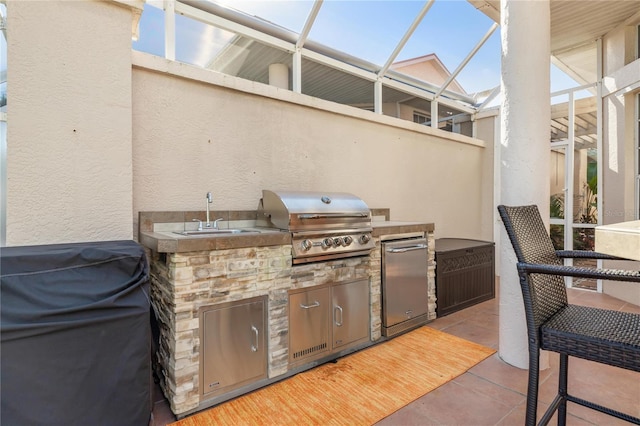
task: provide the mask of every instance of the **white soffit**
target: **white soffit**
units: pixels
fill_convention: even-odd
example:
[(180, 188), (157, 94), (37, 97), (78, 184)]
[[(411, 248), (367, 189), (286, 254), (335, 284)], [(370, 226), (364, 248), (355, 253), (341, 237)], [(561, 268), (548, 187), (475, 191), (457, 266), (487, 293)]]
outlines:
[(597, 42), (594, 42), (565, 51), (552, 56), (552, 63), (561, 70), (571, 77), (577, 82), (581, 84), (589, 84), (597, 81)]
[[(596, 40), (614, 29), (623, 25), (640, 24), (640, 0), (550, 0), (551, 14), (551, 53), (557, 66), (579, 82), (588, 83), (594, 82), (596, 78)], [(477, 9), (496, 22), (500, 21), (500, 0), (467, 0)]]

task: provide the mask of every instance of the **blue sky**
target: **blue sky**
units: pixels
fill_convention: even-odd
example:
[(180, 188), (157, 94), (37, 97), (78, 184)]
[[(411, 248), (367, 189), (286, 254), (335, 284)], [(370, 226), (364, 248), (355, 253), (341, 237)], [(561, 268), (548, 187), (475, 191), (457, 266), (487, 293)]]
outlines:
[[(399, 0), (325, 0), (309, 35), (309, 39), (379, 65), (383, 65), (424, 5), (426, 1), (410, 0), (405, 1)], [(396, 59), (397, 61), (435, 53), (452, 73), (494, 23), (465, 0), (436, 0), (431, 8)], [(230, 0), (226, 4), (245, 13), (260, 17), (297, 33), (301, 31), (314, 3), (310, 0)], [(498, 28), (456, 79), (469, 93), (490, 89), (500, 84), (500, 32)], [(176, 23), (176, 59), (192, 63), (204, 62), (224, 38), (218, 31), (217, 38), (213, 28), (178, 15)], [(162, 11), (146, 5), (140, 24), (140, 40), (133, 43), (135, 49), (163, 56), (163, 28)], [(553, 91), (578, 86), (576, 82), (552, 66), (551, 75)]]

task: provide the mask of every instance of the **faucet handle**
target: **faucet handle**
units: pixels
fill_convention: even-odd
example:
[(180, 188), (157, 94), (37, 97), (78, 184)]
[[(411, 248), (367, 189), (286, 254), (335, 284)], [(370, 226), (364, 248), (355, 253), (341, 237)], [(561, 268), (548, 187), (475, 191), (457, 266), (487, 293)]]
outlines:
[(218, 222), (224, 220), (223, 218), (218, 218), (213, 221), (213, 227), (214, 229), (218, 229)]
[(198, 229), (196, 230), (201, 231), (203, 230), (202, 224), (202, 221), (198, 219), (194, 219), (196, 218), (192, 219), (192, 221), (197, 222), (198, 222)]

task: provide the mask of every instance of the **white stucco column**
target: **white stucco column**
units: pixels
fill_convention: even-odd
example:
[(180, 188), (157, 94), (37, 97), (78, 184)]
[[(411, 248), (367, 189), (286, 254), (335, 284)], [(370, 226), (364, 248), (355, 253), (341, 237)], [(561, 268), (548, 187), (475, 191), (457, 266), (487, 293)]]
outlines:
[[(501, 0), (502, 78), (501, 167), (501, 203), (507, 205), (537, 204), (548, 227), (549, 191), (550, 62), (550, 0), (525, 1), (517, 0)], [(521, 368), (528, 368), (528, 354), (527, 337), (522, 299), (515, 263), (515, 255), (505, 231), (501, 228), (499, 338), (499, 355), (505, 362)], [(548, 368), (548, 357), (543, 355), (540, 362), (541, 368)]]
[(143, 6), (142, 2), (31, 1), (7, 1), (7, 9), (10, 20), (7, 27), (8, 99), (7, 137), (6, 242), (8, 246), (133, 239), (133, 216), (132, 71), (131, 54), (132, 22)]

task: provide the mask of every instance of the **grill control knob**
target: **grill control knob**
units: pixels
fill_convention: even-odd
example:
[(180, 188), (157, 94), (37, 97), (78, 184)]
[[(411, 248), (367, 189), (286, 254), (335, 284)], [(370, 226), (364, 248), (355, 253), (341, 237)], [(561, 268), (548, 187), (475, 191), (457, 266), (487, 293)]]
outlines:
[(332, 238), (324, 238), (322, 242), (322, 247), (324, 248), (328, 248), (333, 247), (334, 243), (334, 242)]
[(349, 246), (353, 241), (352, 237), (348, 236), (345, 236), (343, 239), (343, 245), (345, 246)]
[(312, 241), (308, 239), (306, 239), (302, 241), (301, 245), (303, 250), (307, 251), (311, 249), (313, 245)]
[(339, 246), (343, 245), (343, 241), (342, 238), (338, 237), (334, 239), (334, 245), (335, 247), (339, 247)]
[(369, 242), (371, 238), (372, 237), (368, 234), (364, 234), (362, 235), (361, 235), (359, 240), (361, 244), (365, 244)]

